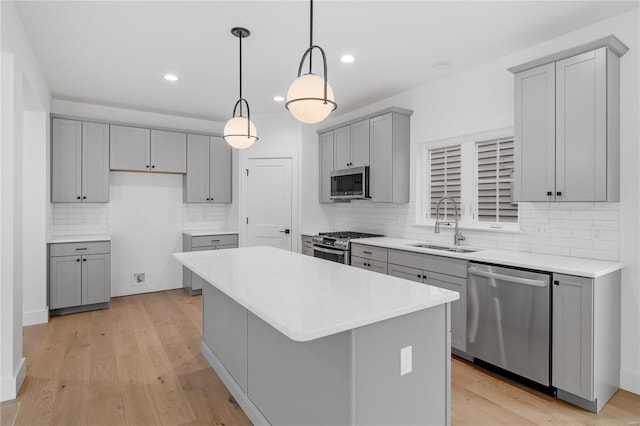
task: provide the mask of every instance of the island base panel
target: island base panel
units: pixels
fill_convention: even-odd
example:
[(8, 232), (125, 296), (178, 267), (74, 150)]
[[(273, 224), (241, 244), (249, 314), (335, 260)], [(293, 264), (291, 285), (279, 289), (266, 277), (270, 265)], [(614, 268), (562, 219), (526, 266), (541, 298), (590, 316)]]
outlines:
[[(254, 424), (300, 425), (325, 424), (375, 425), (380, 424), (449, 424), (450, 328), (448, 324), (449, 304), (442, 305), (307, 342), (299, 342), (291, 340), (206, 282), (203, 291), (203, 335), (202, 352)], [(400, 376), (400, 349), (412, 346), (412, 372)]]

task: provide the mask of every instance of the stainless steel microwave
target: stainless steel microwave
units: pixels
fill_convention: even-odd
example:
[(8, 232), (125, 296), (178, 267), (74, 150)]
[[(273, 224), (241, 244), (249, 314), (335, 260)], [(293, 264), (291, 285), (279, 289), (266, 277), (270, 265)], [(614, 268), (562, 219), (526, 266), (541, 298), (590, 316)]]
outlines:
[(338, 170), (331, 172), (330, 176), (331, 182), (331, 194), (330, 198), (333, 200), (369, 199), (369, 167), (365, 166), (343, 170)]

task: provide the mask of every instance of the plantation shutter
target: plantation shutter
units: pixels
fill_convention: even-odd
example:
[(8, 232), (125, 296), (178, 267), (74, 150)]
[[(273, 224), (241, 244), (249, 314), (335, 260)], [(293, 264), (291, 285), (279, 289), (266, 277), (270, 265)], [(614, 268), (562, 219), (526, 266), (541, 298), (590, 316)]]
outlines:
[(507, 223), (518, 223), (518, 204), (513, 201), (514, 142), (512, 138), (478, 142), (476, 144), (477, 172), (477, 214), (478, 222)]
[[(461, 190), (461, 150), (460, 145), (429, 150), (430, 180), (430, 214), (431, 218), (436, 218), (436, 208), (439, 200), (443, 197), (452, 197), (460, 206)], [(440, 209), (440, 217), (446, 220), (453, 219), (453, 205), (449, 202), (442, 202)]]

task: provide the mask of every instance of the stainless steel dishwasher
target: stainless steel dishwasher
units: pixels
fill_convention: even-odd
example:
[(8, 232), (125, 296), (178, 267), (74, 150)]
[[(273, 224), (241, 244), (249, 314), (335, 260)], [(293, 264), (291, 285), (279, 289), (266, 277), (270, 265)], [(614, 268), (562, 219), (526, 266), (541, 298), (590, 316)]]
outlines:
[(473, 357), (511, 372), (545, 386), (551, 386), (550, 358), (550, 332), (551, 274), (542, 272), (514, 269), (470, 262), (468, 269), (467, 308), (467, 353)]

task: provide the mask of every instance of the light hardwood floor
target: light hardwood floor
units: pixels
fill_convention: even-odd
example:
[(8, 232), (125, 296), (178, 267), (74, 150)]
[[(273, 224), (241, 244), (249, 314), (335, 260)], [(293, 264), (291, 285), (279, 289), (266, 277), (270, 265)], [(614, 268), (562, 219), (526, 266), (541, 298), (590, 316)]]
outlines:
[[(248, 420), (200, 353), (201, 319), (201, 296), (189, 297), (180, 290), (112, 298), (112, 309), (52, 318), (49, 323), (24, 328), (24, 353), (27, 359), (27, 376), (17, 400), (1, 404), (0, 425), (156, 425), (250, 425)], [(620, 390), (598, 416), (502, 378), (454, 357), (452, 363), (452, 424), (457, 425), (638, 425), (640, 418), (640, 396)]]

